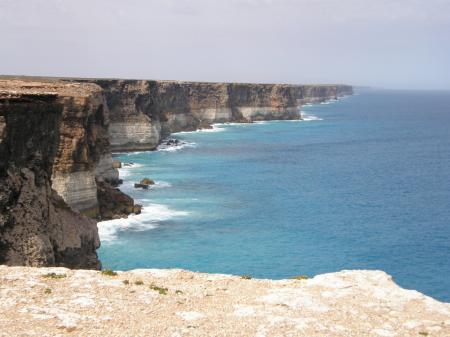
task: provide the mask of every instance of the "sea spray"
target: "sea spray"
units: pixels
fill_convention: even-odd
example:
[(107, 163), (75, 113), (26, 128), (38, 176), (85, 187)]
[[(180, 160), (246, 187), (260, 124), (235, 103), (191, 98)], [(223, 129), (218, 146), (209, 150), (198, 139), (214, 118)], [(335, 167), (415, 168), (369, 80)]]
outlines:
[(189, 213), (185, 211), (180, 211), (174, 210), (165, 205), (149, 203), (145, 205), (142, 210), (141, 214), (135, 215), (131, 215), (127, 218), (98, 222), (99, 236), (103, 243), (115, 241), (118, 237), (119, 232), (124, 231), (146, 231), (157, 227), (160, 222), (170, 220), (179, 217), (187, 216)]

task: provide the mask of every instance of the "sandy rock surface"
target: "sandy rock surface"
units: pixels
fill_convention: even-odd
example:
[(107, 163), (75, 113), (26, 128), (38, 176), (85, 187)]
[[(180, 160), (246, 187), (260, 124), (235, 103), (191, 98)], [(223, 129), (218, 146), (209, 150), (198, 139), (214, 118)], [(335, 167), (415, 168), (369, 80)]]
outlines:
[(96, 271), (72, 270), (61, 268), (0, 267), (0, 336), (218, 336), (382, 336), (450, 336), (450, 304), (439, 302), (416, 291), (403, 289), (396, 285), (386, 273), (379, 271), (349, 271), (320, 275), (308, 280), (283, 280), (279, 281), (246, 279), (236, 276), (197, 273), (181, 270), (136, 270), (109, 276)]

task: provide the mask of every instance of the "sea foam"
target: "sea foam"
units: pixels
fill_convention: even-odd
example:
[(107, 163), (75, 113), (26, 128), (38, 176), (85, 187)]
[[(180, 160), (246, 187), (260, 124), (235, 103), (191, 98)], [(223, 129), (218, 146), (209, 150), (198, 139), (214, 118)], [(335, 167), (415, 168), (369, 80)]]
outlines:
[(161, 222), (188, 215), (188, 212), (170, 209), (168, 206), (160, 204), (148, 204), (143, 207), (141, 214), (135, 215), (131, 215), (127, 218), (123, 219), (117, 219), (99, 222), (98, 225), (99, 234), (100, 238), (103, 243), (111, 242), (116, 240), (119, 232), (126, 231), (146, 231), (158, 227)]
[(196, 147), (196, 143), (192, 142), (182, 142), (181, 144), (175, 145), (166, 145), (162, 144), (158, 146), (157, 150), (159, 151), (166, 152), (175, 152), (184, 148), (191, 148)]
[(205, 128), (199, 129), (192, 131), (183, 131), (172, 133), (173, 134), (181, 134), (199, 132), (206, 133), (217, 132), (221, 132), (225, 131), (225, 128), (222, 126), (226, 124), (227, 123), (213, 123), (215, 124), (211, 124), (211, 128)]
[(323, 119), (314, 115), (305, 113), (306, 112), (302, 112), (302, 117), (301, 121), (319, 121), (323, 120)]

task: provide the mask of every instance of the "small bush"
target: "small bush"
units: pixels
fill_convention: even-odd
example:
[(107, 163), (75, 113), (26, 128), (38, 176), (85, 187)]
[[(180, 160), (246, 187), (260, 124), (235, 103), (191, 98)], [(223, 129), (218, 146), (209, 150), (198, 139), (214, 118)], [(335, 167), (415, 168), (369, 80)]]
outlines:
[(175, 293), (178, 294), (182, 294), (184, 293), (180, 290), (176, 290)]
[(292, 279), (299, 280), (305, 280), (309, 278), (307, 275), (300, 275), (292, 277)]
[(243, 275), (242, 274), (241, 279), (245, 279), (248, 280), (253, 278), (251, 277), (253, 276), (249, 275), (245, 274), (247, 275)]
[(44, 291), (45, 294), (51, 294), (52, 292), (53, 291), (49, 288), (46, 288)]
[(169, 288), (165, 288), (157, 286), (153, 284), (151, 286), (150, 284), (150, 289), (160, 292), (158, 293), (162, 295), (167, 295), (168, 289)]
[(141, 280), (137, 280), (133, 283), (136, 285), (142, 285), (145, 283)]
[(129, 280), (125, 279), (127, 280), (124, 280), (122, 281), (124, 285), (129, 285), (130, 281), (129, 283)]
[(59, 279), (66, 278), (66, 275), (64, 274), (48, 273), (43, 276), (44, 278)]
[(110, 276), (117, 276), (117, 272), (114, 271), (110, 269), (105, 269), (101, 271), (102, 276), (103, 275)]

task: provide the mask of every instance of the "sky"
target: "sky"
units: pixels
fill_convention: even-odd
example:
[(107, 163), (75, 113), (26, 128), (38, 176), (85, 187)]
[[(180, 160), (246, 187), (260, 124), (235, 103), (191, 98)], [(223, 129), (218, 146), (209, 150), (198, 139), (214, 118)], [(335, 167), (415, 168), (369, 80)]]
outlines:
[(400, 89), (450, 89), (450, 0), (194, 0), (0, 0), (0, 74), (155, 79), (232, 82), (295, 83), (338, 83)]

